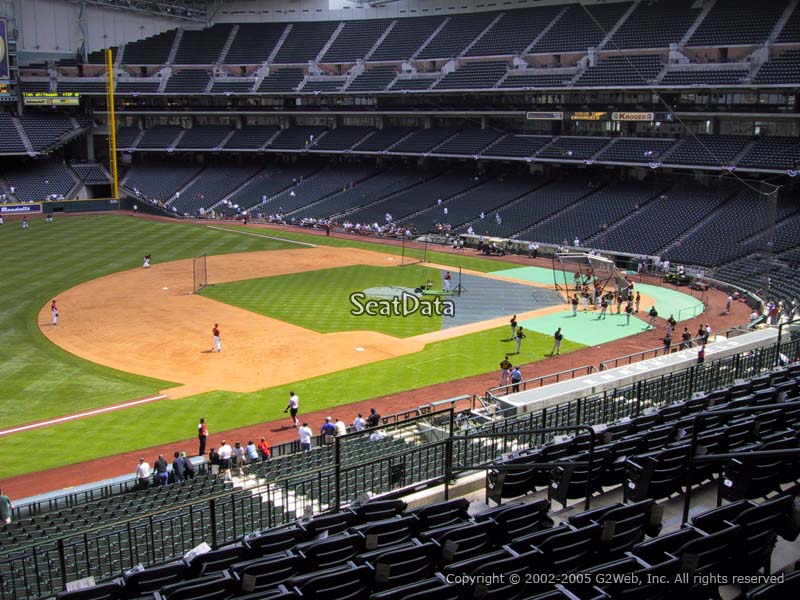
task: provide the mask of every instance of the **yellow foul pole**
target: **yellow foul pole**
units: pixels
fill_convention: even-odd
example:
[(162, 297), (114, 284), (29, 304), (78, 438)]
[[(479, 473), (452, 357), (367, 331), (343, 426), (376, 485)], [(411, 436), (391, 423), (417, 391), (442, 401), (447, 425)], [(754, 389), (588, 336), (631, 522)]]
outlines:
[(119, 200), (119, 187), (117, 163), (116, 124), (115, 115), (114, 94), (113, 54), (111, 49), (106, 49), (106, 56), (107, 80), (107, 103), (109, 154), (109, 167), (112, 180), (112, 197)]

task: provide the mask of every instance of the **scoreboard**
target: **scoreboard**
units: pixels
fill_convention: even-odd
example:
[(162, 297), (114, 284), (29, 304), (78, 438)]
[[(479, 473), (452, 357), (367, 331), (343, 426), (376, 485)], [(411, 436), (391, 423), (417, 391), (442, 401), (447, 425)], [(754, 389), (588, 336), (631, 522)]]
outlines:
[(23, 92), (23, 104), (27, 106), (78, 106), (80, 103), (80, 93), (76, 92), (68, 92)]
[(617, 111), (613, 112), (595, 111), (571, 111), (549, 112), (532, 112), (525, 113), (528, 120), (574, 121), (598, 121), (631, 122), (673, 121), (674, 116), (670, 113), (640, 112), (627, 112)]

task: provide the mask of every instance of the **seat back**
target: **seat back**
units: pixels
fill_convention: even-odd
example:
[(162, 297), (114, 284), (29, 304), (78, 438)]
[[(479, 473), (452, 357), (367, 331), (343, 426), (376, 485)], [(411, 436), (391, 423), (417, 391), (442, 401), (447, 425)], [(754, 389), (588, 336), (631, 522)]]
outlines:
[(496, 532), (498, 539), (507, 540), (512, 540), (553, 526), (553, 520), (549, 515), (550, 503), (547, 499), (529, 503), (523, 503), (507, 506), (502, 506), (487, 510), (475, 516), (477, 523), (490, 518), (496, 525)]
[(375, 570), (374, 583), (374, 589), (387, 589), (409, 584), (431, 577), (434, 573), (435, 561), (440, 549), (435, 543), (427, 543), (385, 552), (376, 557), (371, 563)]
[(341, 534), (333, 537), (297, 545), (296, 549), (302, 556), (309, 561), (309, 568), (316, 570), (329, 568), (341, 565), (351, 560), (360, 552), (364, 542), (360, 536)]
[(189, 569), (185, 562), (182, 560), (163, 565), (145, 568), (144, 570), (132, 572), (124, 576), (126, 595), (130, 597), (137, 597), (149, 593), (155, 592), (165, 586), (182, 581), (189, 576)]
[(534, 547), (541, 551), (545, 562), (556, 573), (570, 573), (578, 571), (590, 563), (598, 549), (598, 541), (601, 530), (600, 526), (594, 524), (579, 529), (575, 529), (550, 537)]
[(407, 541), (415, 535), (419, 526), (419, 520), (414, 516), (408, 515), (400, 518), (392, 518), (368, 523), (351, 528), (349, 533), (364, 537), (364, 549), (371, 550)]
[(333, 598), (337, 600), (368, 600), (370, 593), (370, 587), (373, 576), (373, 570), (368, 566), (363, 565), (353, 568), (344, 568), (334, 572), (316, 575), (306, 579), (297, 587), (304, 600), (329, 600)]
[(242, 586), (245, 587), (245, 577), (247, 582), (246, 586), (254, 593), (272, 588), (287, 581), (292, 577), (302, 572), (304, 564), (304, 560), (301, 556), (287, 552), (282, 552), (252, 560), (235, 564), (230, 567), (230, 572), (239, 580), (243, 582)]
[(420, 530), (424, 530), (447, 525), (457, 522), (467, 520), (469, 517), (468, 511), (469, 505), (469, 501), (463, 498), (434, 503), (418, 508), (406, 512), (406, 514), (415, 516), (419, 521), (419, 526)]
[(371, 501), (358, 507), (355, 512), (361, 522), (367, 522), (385, 519), (400, 515), (407, 507), (406, 503), (402, 500), (397, 499), (393, 500), (387, 500)]
[(297, 528), (288, 528), (265, 533), (255, 533), (244, 537), (243, 540), (248, 549), (248, 555), (253, 558), (272, 554), (289, 549), (307, 539), (307, 535), (304, 530)]
[(123, 587), (121, 583), (115, 581), (110, 583), (101, 584), (88, 588), (70, 591), (61, 592), (56, 596), (56, 600), (118, 600), (123, 598)]

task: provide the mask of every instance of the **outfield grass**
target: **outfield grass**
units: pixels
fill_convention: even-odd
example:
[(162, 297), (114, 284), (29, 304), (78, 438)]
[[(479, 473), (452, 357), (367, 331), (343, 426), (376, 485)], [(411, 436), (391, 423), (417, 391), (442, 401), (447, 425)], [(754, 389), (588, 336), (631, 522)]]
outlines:
[[(182, 224), (157, 222), (130, 217), (100, 215), (94, 216), (59, 218), (49, 225), (39, 218), (32, 220), (29, 231), (22, 231), (18, 221), (7, 221), (0, 229), (0, 286), (0, 330), (3, 334), (3, 343), (0, 347), (0, 422), (4, 427), (149, 395), (173, 384), (118, 371), (85, 361), (58, 348), (42, 335), (37, 324), (38, 310), (61, 292), (81, 283), (113, 272), (140, 267), (143, 255), (152, 253), (155, 263), (196, 256), (202, 253), (217, 254), (299, 247), (294, 244), (251, 236), (236, 236), (227, 232)], [(62, 319), (69, 319), (69, 314), (62, 311)]]
[[(283, 412), (291, 388), (301, 397), (301, 414), (329, 408), (332, 416), (336, 416), (338, 406), (497, 370), (504, 353), (516, 351), (516, 343), (507, 341), (508, 329), (502, 327), (430, 344), (422, 352), (390, 359), (249, 394), (214, 392), (142, 406), (0, 438), (0, 451), (5, 456), (27, 456), (32, 448), (47, 448), (47, 452), (37, 454), (35, 461), (9, 460), (0, 462), (0, 478), (78, 462), (193, 437), (198, 417), (206, 416), (212, 436), (217, 432), (286, 418)], [(552, 336), (528, 331), (520, 355), (510, 357), (516, 362), (527, 363), (545, 359), (552, 346)], [(562, 344), (562, 354), (584, 346), (565, 340)], [(348, 412), (337, 412), (346, 423), (355, 416)], [(311, 423), (315, 431), (322, 423)], [(196, 452), (193, 442), (187, 451)], [(269, 438), (266, 428), (262, 434)], [(130, 464), (131, 473), (136, 465)]]
[(443, 264), (451, 267), (467, 269), (480, 272), (488, 272), (499, 271), (507, 268), (509, 264), (475, 256), (474, 250), (466, 249), (467, 254), (458, 254), (451, 252), (444, 252), (432, 250), (441, 246), (430, 245), (427, 250), (382, 243), (378, 241), (365, 241), (357, 235), (347, 238), (330, 237), (275, 229), (248, 229), (241, 226), (229, 225), (221, 225), (214, 228), (224, 229), (237, 232), (248, 231), (283, 239), (336, 247), (353, 247), (398, 256), (404, 255), (406, 264), (413, 260), (419, 260), (424, 258), (427, 262)]
[[(435, 289), (441, 289), (441, 275), (438, 270), (413, 264), (403, 268), (356, 265), (219, 284), (207, 287), (202, 293), (210, 298), (322, 333), (349, 331), (375, 331), (398, 337), (408, 337), (441, 329), (442, 315), (424, 316), (420, 310), (408, 316), (353, 315), (354, 306), (350, 301), (350, 295), (373, 287), (388, 286), (417, 287), (431, 280)], [(419, 302), (430, 303), (431, 297), (423, 297)]]

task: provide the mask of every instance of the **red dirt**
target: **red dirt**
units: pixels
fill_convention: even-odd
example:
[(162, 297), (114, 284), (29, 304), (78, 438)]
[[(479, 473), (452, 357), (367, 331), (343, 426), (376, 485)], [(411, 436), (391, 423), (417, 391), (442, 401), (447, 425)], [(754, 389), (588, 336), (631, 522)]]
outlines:
[[(196, 453), (197, 439), (192, 437), (182, 441), (10, 478), (3, 481), (2, 486), (5, 493), (16, 499), (128, 474), (132, 477), (139, 457), (144, 457), (152, 461), (160, 454), (170, 457), (176, 449), (185, 450), (191, 455)], [(387, 396), (313, 413), (300, 415), (300, 420), (307, 420), (314, 430), (320, 426), (326, 416), (339, 416), (348, 424), (358, 412), (367, 413), (372, 406), (384, 415), (415, 408), (420, 405), (464, 394), (482, 394), (489, 388), (496, 386), (498, 381), (497, 372), (485, 374)], [(660, 347), (665, 328), (665, 322), (661, 318), (657, 329), (644, 332), (594, 348), (587, 348), (560, 356), (550, 358), (522, 366), (527, 379), (586, 365), (597, 365), (602, 361), (636, 352)], [(297, 431), (290, 426), (288, 419), (222, 432), (215, 432), (213, 422), (208, 424), (212, 432), (206, 448), (217, 447), (222, 439), (244, 442), (264, 436), (273, 445), (297, 439)], [(749, 309), (744, 303), (735, 303), (731, 315), (721, 315), (727, 296), (722, 291), (708, 290), (709, 306), (707, 311), (697, 318), (680, 323), (694, 333), (701, 323), (710, 323), (714, 332), (720, 332), (748, 321)], [(509, 263), (540, 266), (549, 268), (553, 265), (549, 259), (532, 260), (522, 256), (505, 256), (490, 259)], [(297, 228), (285, 226), (247, 225), (247, 227), (282, 229), (296, 232)], [(359, 239), (355, 236), (331, 233), (332, 238)], [(658, 285), (657, 279), (644, 276), (641, 281)], [(187, 433), (194, 433), (195, 423), (186, 423)], [(400, 244), (393, 240), (381, 240), (374, 243)], [(303, 229), (304, 233), (320, 235), (325, 233)], [(139, 217), (170, 221), (165, 218), (139, 215)], [(361, 241), (375, 241), (362, 237)], [(465, 255), (476, 255), (468, 250)]]

